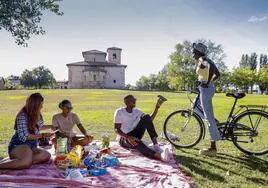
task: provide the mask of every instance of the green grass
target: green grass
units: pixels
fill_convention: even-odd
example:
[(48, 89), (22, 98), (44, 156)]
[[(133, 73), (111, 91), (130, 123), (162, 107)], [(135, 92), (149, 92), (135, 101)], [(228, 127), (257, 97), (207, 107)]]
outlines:
[[(178, 109), (184, 109), (190, 107), (185, 93), (148, 92), (109, 90), (39, 90), (45, 97), (45, 102), (43, 110), (43, 114), (46, 124), (51, 124), (51, 119), (53, 114), (59, 112), (58, 106), (58, 102), (65, 98), (69, 99), (73, 102), (74, 110), (79, 116), (84, 125), (96, 138), (100, 138), (101, 132), (108, 132), (112, 138), (116, 138), (113, 129), (113, 115), (115, 109), (123, 105), (122, 99), (126, 94), (133, 93), (137, 98), (137, 106), (147, 113), (151, 113), (157, 99), (157, 95), (161, 94), (168, 98), (168, 102), (164, 103), (160, 110), (158, 115), (154, 121), (158, 132), (161, 132), (165, 118), (172, 112)], [(231, 142), (225, 141), (221, 141), (218, 145), (220, 154), (215, 158), (209, 158), (198, 155), (198, 150), (209, 145), (208, 137), (208, 133), (205, 139), (193, 149), (186, 149), (176, 150), (176, 157), (184, 172), (192, 177), (193, 184), (198, 187), (263, 187), (268, 186), (268, 155), (257, 157), (249, 157), (241, 153)], [(23, 91), (0, 91), (0, 156), (6, 156), (7, 145), (14, 131), (13, 127), (16, 114), (25, 102), (25, 98), (31, 93), (36, 91)], [(230, 108), (233, 102), (233, 98), (228, 98), (223, 94), (217, 94), (214, 98), (214, 108), (216, 116), (220, 121), (224, 121), (228, 114)], [(238, 104), (268, 104), (268, 96), (249, 95), (245, 98), (240, 100)]]

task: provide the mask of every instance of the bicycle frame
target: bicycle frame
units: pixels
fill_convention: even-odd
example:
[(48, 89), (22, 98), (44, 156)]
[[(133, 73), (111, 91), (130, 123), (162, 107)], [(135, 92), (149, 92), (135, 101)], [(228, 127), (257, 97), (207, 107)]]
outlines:
[[(234, 111), (235, 109), (237, 104), (238, 98), (235, 98), (235, 100), (230, 111), (226, 121), (224, 122), (219, 122), (215, 117), (215, 119), (217, 123), (218, 129), (220, 126), (224, 126), (221, 128), (223, 128), (222, 132), (222, 136), (226, 138), (230, 136), (232, 136), (228, 134), (228, 128), (232, 128), (233, 124), (232, 123), (236, 116), (240, 113), (242, 109), (247, 108), (246, 112), (247, 111), (251, 110), (249, 109), (250, 105), (246, 106), (240, 106), (240, 108), (235, 114)], [(199, 110), (202, 114), (204, 117), (204, 112), (201, 106), (197, 105), (201, 102), (199, 102), (200, 98), (200, 94), (199, 90), (195, 91), (192, 91), (188, 92), (188, 98), (189, 98), (191, 105), (192, 103), (191, 113), (195, 113), (195, 109)], [(194, 101), (191, 99), (190, 94), (192, 94), (193, 93), (197, 95)], [(203, 120), (197, 112), (196, 115), (198, 116), (203, 122)], [(265, 111), (265, 108), (267, 107), (263, 107), (263, 111)], [(255, 105), (255, 107), (261, 107), (256, 105)], [(259, 118), (258, 123), (260, 120)], [(255, 131), (257, 128), (256, 126)], [(252, 108), (253, 106), (253, 105), (251, 106)]]
[[(215, 118), (218, 128), (221, 126), (223, 126), (223, 132), (222, 130), (223, 135), (222, 136), (226, 138), (227, 138), (232, 135), (227, 134), (229, 133), (228, 128), (232, 128), (234, 126), (232, 123), (236, 117), (242, 113), (245, 113), (249, 111), (253, 111), (255, 110), (263, 112), (268, 114), (265, 110), (268, 108), (268, 106), (262, 105), (241, 105), (238, 111), (234, 113), (234, 111), (236, 107), (238, 99), (239, 98), (235, 98), (235, 100), (230, 111), (226, 121), (224, 122), (217, 122), (219, 121)], [(200, 93), (198, 89), (196, 90), (198, 91), (192, 91), (188, 92), (188, 97), (192, 105), (191, 114), (195, 113), (195, 109), (199, 110), (202, 114), (204, 117), (204, 112), (201, 106), (197, 105), (201, 102), (199, 102), (200, 98)], [(250, 121), (252, 126), (253, 127), (251, 127), (253, 131), (257, 130), (258, 128), (259, 123), (261, 119), (261, 116), (257, 119), (256, 124), (257, 125), (253, 126), (253, 123), (251, 118), (249, 114)], [(193, 93), (197, 95), (194, 101), (191, 99), (190, 94), (192, 94)], [(203, 121), (199, 114), (197, 113), (195, 114)], [(253, 109), (251, 108), (259, 108), (262, 110)], [(247, 109), (245, 111), (241, 112), (243, 109)]]

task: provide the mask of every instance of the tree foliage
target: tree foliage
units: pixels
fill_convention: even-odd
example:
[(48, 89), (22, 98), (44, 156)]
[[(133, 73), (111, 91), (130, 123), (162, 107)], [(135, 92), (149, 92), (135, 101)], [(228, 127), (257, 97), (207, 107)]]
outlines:
[(39, 88), (53, 86), (55, 83), (56, 82), (54, 77), (50, 70), (49, 69), (44, 67), (45, 66), (40, 66), (36, 68), (35, 68), (32, 70), (31, 71), (26, 69), (22, 74), (21, 77), (21, 82), (24, 87), (30, 87)]
[(257, 80), (257, 84), (258, 84), (260, 89), (263, 94), (264, 91), (268, 91), (268, 65), (266, 66), (261, 67), (259, 72), (258, 75)]
[(57, 15), (64, 15), (59, 9), (59, 4), (57, 3), (62, 0), (0, 0), (0, 30), (3, 29), (10, 33), (15, 38), (15, 42), (19, 45), (23, 45), (27, 46), (27, 42), (31, 37), (33, 35), (43, 35), (46, 31), (39, 25), (42, 17), (43, 13), (47, 11), (55, 13)]
[(242, 68), (238, 68), (234, 69), (231, 76), (230, 81), (234, 84), (239, 88), (247, 92), (250, 86), (251, 87), (252, 87), (256, 81), (256, 72), (248, 67), (243, 68), (242, 66)]

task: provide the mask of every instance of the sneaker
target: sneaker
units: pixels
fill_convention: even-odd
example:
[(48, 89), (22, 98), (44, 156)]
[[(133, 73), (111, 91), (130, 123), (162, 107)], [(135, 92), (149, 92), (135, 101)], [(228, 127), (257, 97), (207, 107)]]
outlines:
[(155, 144), (153, 148), (154, 150), (155, 151), (159, 153), (162, 153), (163, 151), (163, 149), (158, 145), (160, 144)]
[(208, 148), (210, 149), (204, 149), (199, 151), (199, 154), (202, 155), (213, 157), (216, 157), (217, 153), (217, 150), (215, 149)]
[(170, 140), (174, 141), (172, 142), (178, 141), (179, 141), (179, 140), (178, 136), (177, 136), (173, 134), (169, 134), (168, 136)]
[(164, 162), (168, 162), (169, 160), (169, 149), (168, 148), (164, 148), (166, 149), (161, 153), (161, 157)]

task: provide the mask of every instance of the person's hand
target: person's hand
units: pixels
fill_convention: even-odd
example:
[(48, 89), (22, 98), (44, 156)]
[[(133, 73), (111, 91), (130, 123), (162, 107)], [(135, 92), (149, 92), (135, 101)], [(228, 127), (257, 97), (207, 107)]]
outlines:
[(58, 131), (54, 134), (56, 134), (56, 137), (62, 137), (60, 138), (68, 137), (70, 136), (66, 134)]
[(55, 134), (53, 133), (42, 133), (42, 138), (49, 138), (53, 135)]
[(90, 141), (88, 142), (92, 142), (93, 138), (93, 136), (89, 135), (85, 135), (85, 137)]
[(139, 141), (141, 141), (139, 139), (132, 136), (128, 136), (127, 138), (126, 136), (127, 141), (133, 146), (137, 146)]

